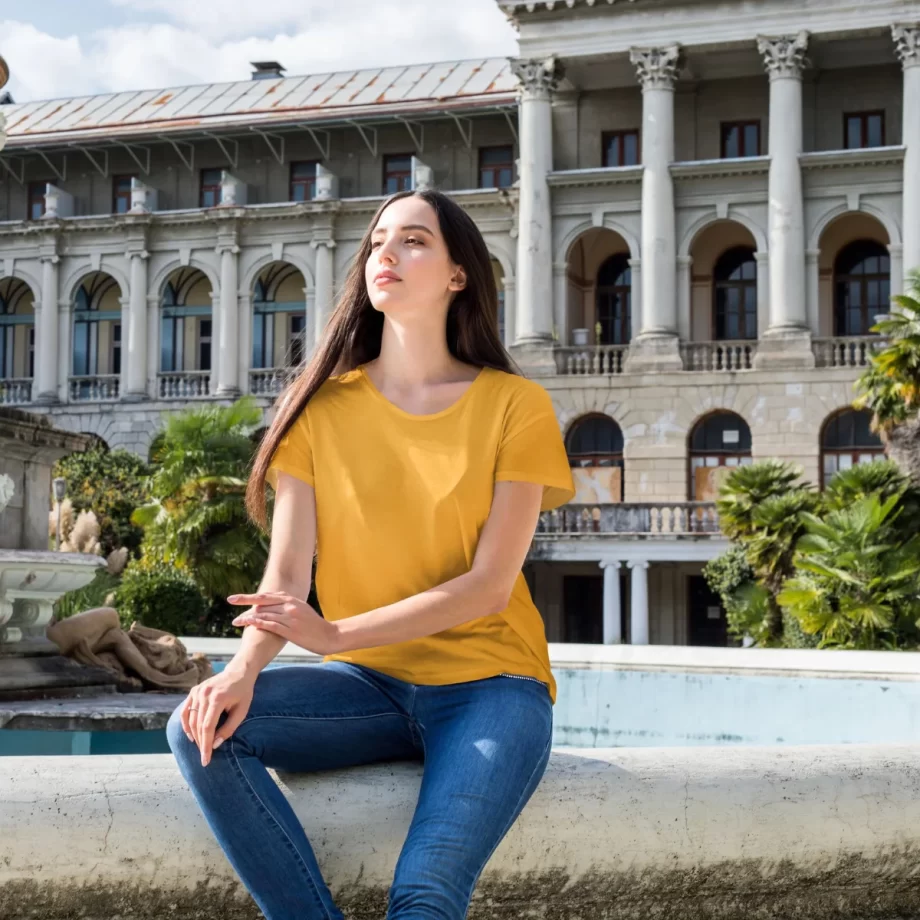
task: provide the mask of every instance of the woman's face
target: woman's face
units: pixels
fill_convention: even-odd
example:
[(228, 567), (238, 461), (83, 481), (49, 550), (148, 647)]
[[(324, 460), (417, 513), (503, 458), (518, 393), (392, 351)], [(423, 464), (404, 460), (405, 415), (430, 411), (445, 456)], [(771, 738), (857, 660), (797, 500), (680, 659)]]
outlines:
[(373, 231), (371, 239), (371, 251), (365, 266), (365, 278), (370, 300), (374, 308), (388, 314), (405, 316), (417, 311), (431, 312), (434, 307), (447, 307), (455, 292), (463, 289), (467, 281), (463, 269), (451, 262), (435, 210), (423, 198), (408, 196), (394, 202), (385, 209)]

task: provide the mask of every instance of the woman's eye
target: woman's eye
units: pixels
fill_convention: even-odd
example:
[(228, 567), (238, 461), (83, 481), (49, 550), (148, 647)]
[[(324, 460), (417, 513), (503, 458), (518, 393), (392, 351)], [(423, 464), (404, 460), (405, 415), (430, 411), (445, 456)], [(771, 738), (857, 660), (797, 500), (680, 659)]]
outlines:
[(408, 243), (421, 243), (421, 240), (420, 240), (416, 238), (410, 237), (405, 241)]
[(373, 241), (371, 245), (371, 250), (373, 251), (377, 249), (381, 245), (380, 241)]

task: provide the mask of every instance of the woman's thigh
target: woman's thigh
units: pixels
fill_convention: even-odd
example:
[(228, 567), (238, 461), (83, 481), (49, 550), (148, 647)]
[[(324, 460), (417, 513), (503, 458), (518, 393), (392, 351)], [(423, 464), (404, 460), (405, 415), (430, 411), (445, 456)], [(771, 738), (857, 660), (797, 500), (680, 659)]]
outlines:
[[(267, 767), (294, 772), (330, 769), (388, 760), (421, 759), (420, 739), (415, 723), (391, 693), (386, 692), (362, 670), (344, 662), (326, 662), (315, 665), (266, 668), (258, 675), (249, 712), (234, 733), (234, 749), (256, 756)], [(227, 719), (224, 713), (218, 724)]]
[(420, 723), (425, 753), (425, 766), (418, 804), (397, 866), (390, 895), (390, 917), (463, 918), (476, 881), (487, 862), (539, 784), (548, 763), (552, 736), (552, 706), (547, 689), (537, 682), (497, 677), (448, 687), (420, 687), (415, 712)]

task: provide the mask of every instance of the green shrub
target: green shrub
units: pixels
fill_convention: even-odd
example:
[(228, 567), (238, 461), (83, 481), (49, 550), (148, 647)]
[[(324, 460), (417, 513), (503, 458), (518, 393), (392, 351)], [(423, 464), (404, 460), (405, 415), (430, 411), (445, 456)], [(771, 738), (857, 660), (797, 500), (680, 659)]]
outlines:
[(121, 583), (116, 592), (115, 603), (123, 628), (128, 629), (135, 619), (145, 626), (166, 631), (178, 636), (199, 634), (207, 611), (206, 602), (194, 580), (176, 568), (164, 566), (146, 567), (130, 565), (122, 576)]
[(145, 486), (148, 468), (142, 459), (123, 449), (107, 450), (100, 446), (95, 446), (84, 452), (72, 454), (57, 461), (53, 469), (53, 476), (65, 478), (67, 485), (67, 497), (71, 500), (74, 511), (89, 510), (94, 512), (99, 523), (102, 555), (106, 556), (113, 550), (125, 546), (134, 556), (140, 546), (143, 530), (129, 519), (134, 509), (148, 500)]

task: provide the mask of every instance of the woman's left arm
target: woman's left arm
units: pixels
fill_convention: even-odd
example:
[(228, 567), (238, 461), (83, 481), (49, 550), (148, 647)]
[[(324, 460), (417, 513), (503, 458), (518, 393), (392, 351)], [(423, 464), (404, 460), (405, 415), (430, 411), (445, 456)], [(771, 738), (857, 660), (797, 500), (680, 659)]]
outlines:
[[(254, 595), (241, 596), (234, 602), (254, 605), (255, 610), (245, 615), (245, 624), (281, 634), (289, 641), (319, 654), (331, 654), (398, 643), (434, 634), (484, 616), (501, 612), (507, 607), (515, 581), (523, 566), (538, 522), (543, 489), (542, 484), (517, 481), (495, 482), (491, 511), (482, 530), (471, 570), (430, 589), (386, 606), (317, 627), (317, 613), (305, 603), (294, 598)], [(260, 603), (268, 608), (260, 611)]]

